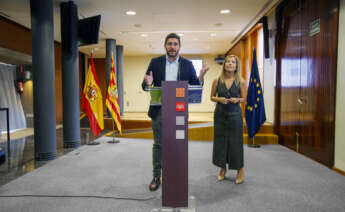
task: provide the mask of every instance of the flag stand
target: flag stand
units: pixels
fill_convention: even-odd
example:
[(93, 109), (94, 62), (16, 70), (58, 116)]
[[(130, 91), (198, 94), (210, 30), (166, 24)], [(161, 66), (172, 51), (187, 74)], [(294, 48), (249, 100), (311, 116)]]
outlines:
[(114, 134), (113, 132), (113, 139), (112, 140), (107, 142), (108, 143), (113, 144), (120, 143), (120, 140), (115, 140), (115, 135), (114, 124), (114, 120), (112, 120), (112, 125)]
[(251, 139), (249, 140), (252, 140), (251, 144), (249, 144), (249, 141), (247, 145), (249, 147), (255, 148), (259, 148), (262, 146), (258, 144), (255, 144), (255, 136)]
[(93, 141), (87, 144), (88, 145), (99, 145), (101, 143)]
[[(89, 143), (86, 144), (91, 146), (98, 145), (100, 144), (100, 142), (93, 141)], [(95, 139), (96, 139), (96, 138), (95, 137)]]

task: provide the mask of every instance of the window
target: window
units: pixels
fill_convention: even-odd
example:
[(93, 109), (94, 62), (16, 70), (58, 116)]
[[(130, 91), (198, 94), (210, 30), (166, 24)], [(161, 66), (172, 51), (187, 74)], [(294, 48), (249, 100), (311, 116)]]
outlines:
[(196, 71), (196, 75), (199, 76), (199, 73), (202, 67), (202, 61), (203, 63), (202, 59), (189, 59), (192, 61), (194, 68)]

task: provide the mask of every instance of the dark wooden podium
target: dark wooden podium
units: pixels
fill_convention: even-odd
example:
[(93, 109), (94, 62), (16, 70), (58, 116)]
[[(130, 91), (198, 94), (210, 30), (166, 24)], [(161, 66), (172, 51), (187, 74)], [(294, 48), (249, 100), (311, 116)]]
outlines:
[(162, 84), (162, 171), (162, 207), (188, 207), (188, 85), (187, 81), (164, 81)]

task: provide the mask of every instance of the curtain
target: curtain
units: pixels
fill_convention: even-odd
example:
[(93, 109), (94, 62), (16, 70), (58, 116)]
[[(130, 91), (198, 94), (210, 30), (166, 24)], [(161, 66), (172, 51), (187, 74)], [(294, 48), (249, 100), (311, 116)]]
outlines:
[[(2, 64), (0, 62), (0, 107), (9, 108), (10, 131), (18, 129), (26, 128), (26, 122), (24, 113), (19, 93), (17, 93), (15, 86), (16, 66), (12, 65)], [(6, 112), (4, 111), (0, 111), (0, 128), (2, 132), (7, 131)]]

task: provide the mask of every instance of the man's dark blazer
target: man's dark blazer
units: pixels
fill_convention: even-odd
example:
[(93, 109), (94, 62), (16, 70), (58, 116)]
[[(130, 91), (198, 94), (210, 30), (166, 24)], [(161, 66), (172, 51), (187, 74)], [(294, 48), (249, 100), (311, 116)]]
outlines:
[[(157, 57), (152, 59), (146, 72), (146, 75), (150, 75), (150, 71), (152, 71), (153, 77), (153, 86), (157, 87), (161, 87), (161, 81), (165, 81), (166, 55), (162, 55), (164, 56)], [(179, 66), (178, 71), (177, 80), (184, 81), (188, 81), (188, 84), (193, 85), (200, 85), (199, 79), (198, 79), (193, 65), (192, 62), (180, 56), (179, 59)], [(162, 106), (150, 106), (148, 113), (149, 117), (154, 118), (156, 117), (161, 107)], [(142, 83), (142, 87), (144, 91), (146, 86), (145, 80)]]

